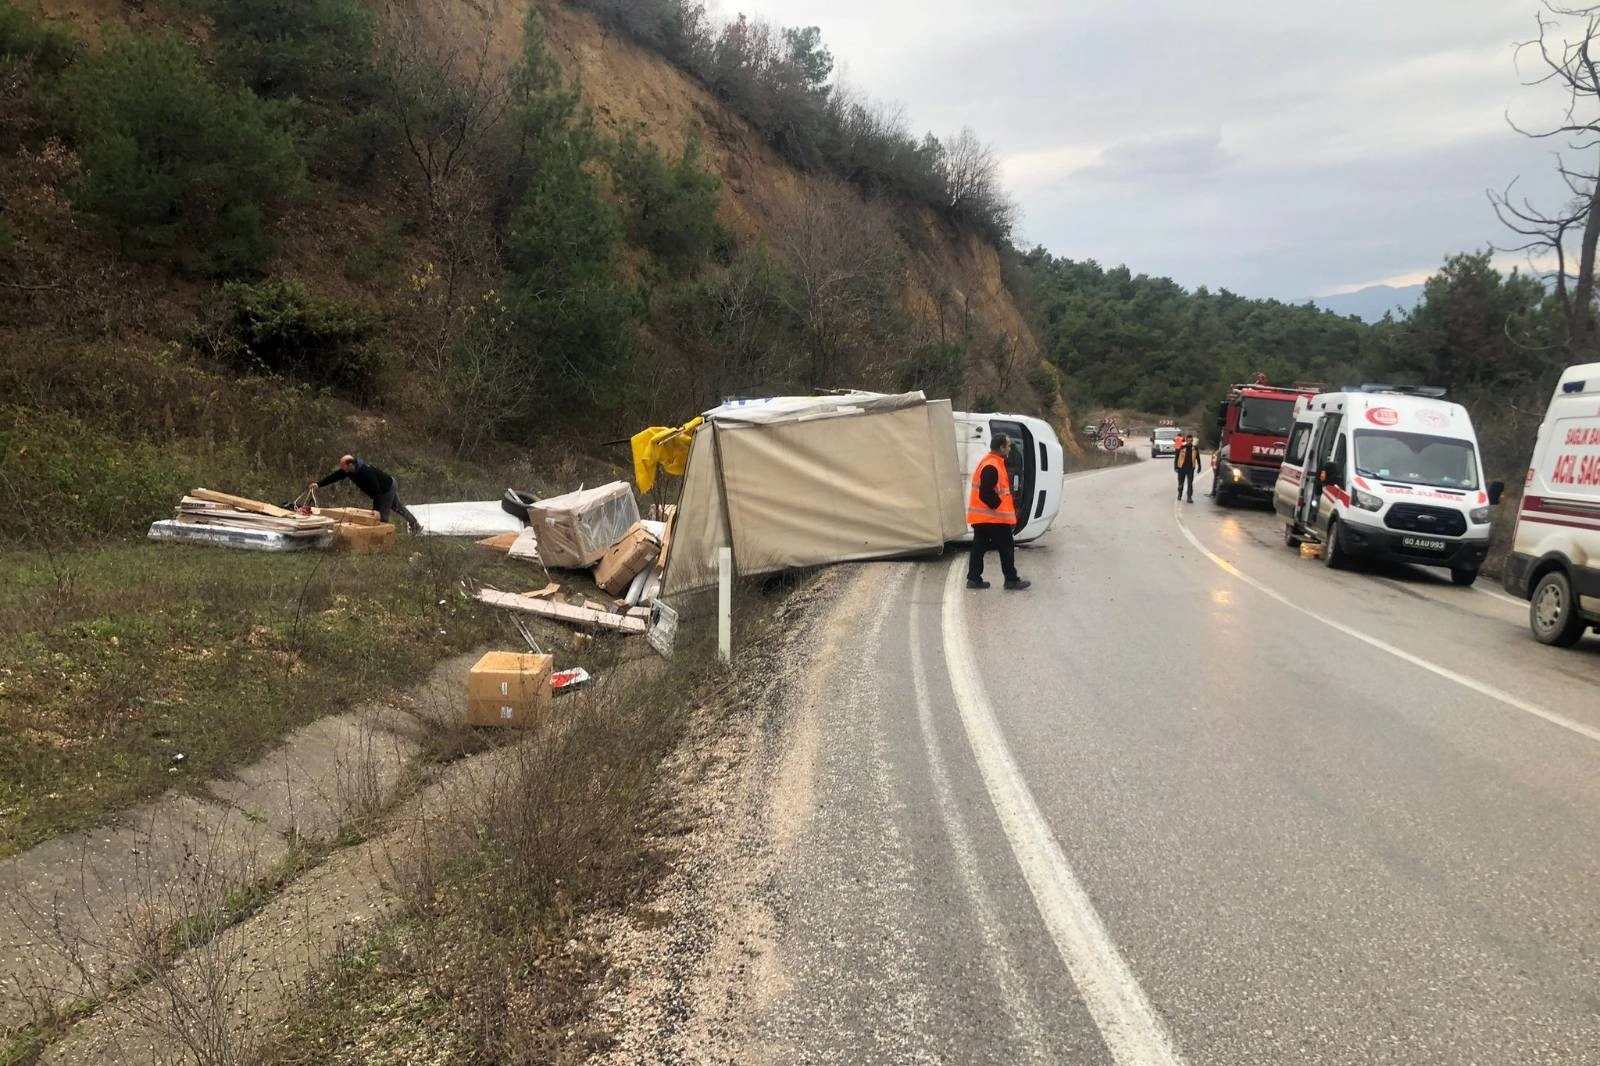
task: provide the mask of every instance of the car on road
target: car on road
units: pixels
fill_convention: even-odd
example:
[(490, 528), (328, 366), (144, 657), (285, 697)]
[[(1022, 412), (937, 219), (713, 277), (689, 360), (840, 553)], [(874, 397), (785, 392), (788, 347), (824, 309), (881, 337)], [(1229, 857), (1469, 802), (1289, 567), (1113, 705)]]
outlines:
[(1296, 401), (1294, 424), (1274, 489), (1274, 507), (1285, 522), (1285, 543), (1297, 549), (1304, 540), (1322, 544), (1325, 565), (1340, 569), (1354, 556), (1381, 557), (1447, 568), (1455, 585), (1473, 585), (1489, 547), (1491, 506), (1498, 502), (1503, 485), (1483, 483), (1474, 428), (1465, 407), (1444, 401), (1442, 389), (1365, 385)]
[(1575, 645), (1589, 627), (1600, 628), (1600, 362), (1567, 368), (1558, 383), (1542, 423), (1518, 511), (1512, 549), (1504, 569), (1503, 584), (1509, 593), (1530, 602), (1529, 621), (1532, 634), (1542, 643), (1565, 647)]
[(1177, 451), (1177, 440), (1182, 431), (1175, 427), (1159, 427), (1153, 430), (1150, 438), (1151, 458), (1157, 458), (1163, 456), (1175, 456)]

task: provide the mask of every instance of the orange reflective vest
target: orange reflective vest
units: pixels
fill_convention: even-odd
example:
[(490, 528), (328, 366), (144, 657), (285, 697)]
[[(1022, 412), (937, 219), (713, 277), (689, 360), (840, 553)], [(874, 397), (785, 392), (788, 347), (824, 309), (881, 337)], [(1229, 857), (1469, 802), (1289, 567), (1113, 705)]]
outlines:
[[(967, 513), (968, 525), (993, 524), (1015, 524), (1016, 519), (1009, 474), (1002, 457), (990, 451), (979, 463), (973, 473)], [(979, 491), (983, 471), (992, 466), (997, 470), (996, 492), (999, 496), (999, 507), (992, 508), (980, 498)]]

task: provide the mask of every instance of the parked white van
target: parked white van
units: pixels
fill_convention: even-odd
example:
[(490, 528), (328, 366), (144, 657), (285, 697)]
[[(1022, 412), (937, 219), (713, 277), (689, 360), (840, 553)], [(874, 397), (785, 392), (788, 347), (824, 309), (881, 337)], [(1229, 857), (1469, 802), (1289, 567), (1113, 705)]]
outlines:
[(1518, 514), (1511, 553), (1505, 566), (1503, 582), (1508, 592), (1530, 601), (1530, 629), (1539, 641), (1559, 647), (1577, 643), (1590, 626), (1600, 628), (1600, 362), (1567, 368), (1560, 379), (1541, 425)]
[[(978, 463), (988, 451), (990, 438), (1003, 432), (1013, 441), (1014, 446), (1007, 461), (1018, 518), (1013, 539), (1020, 543), (1036, 540), (1053, 526), (1060, 510), (1064, 475), (1064, 457), (1062, 444), (1051, 425), (1042, 419), (1011, 413), (973, 413), (956, 411), (954, 415), (956, 431), (959, 467), (963, 474), (959, 489), (962, 506), (966, 505), (973, 475)], [(971, 541), (970, 529), (962, 541)]]
[(1324, 563), (1340, 569), (1353, 557), (1383, 557), (1447, 568), (1455, 585), (1471, 586), (1489, 549), (1490, 506), (1498, 501), (1503, 485), (1484, 485), (1475, 434), (1468, 412), (1460, 405), (1443, 401), (1443, 389), (1365, 385), (1296, 401), (1294, 425), (1274, 489), (1274, 507), (1285, 522), (1285, 542), (1296, 549), (1304, 541), (1322, 543)]

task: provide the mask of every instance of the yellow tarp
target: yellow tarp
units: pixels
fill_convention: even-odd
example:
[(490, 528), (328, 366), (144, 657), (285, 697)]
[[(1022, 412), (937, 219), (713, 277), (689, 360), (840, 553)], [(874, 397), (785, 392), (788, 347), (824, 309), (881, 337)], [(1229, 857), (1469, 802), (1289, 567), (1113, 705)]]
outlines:
[(653, 488), (658, 468), (669, 474), (681, 476), (685, 469), (694, 432), (703, 423), (703, 418), (697, 417), (681, 427), (653, 427), (644, 430), (630, 438), (636, 481), (641, 492), (648, 493)]

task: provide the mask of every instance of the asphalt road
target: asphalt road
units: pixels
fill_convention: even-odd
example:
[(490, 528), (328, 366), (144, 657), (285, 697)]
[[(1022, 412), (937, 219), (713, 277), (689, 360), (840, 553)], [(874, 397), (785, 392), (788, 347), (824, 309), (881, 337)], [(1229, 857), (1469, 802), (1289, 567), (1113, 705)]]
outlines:
[(1522, 606), (1486, 589), (1455, 589), (1444, 573), (1402, 566), (1336, 573), (1285, 548), (1271, 512), (1174, 503), (1168, 464), (1148, 463), (1071, 479), (1057, 530), (1018, 559), (1030, 592), (966, 591), (958, 561), (862, 566), (836, 610), (824, 692), (802, 729), (797, 812), (772, 888), (778, 988), (748, 1021), (749, 1061), (808, 1063), (1113, 1064), (1597, 1064), (1600, 1052), (1600, 638), (1562, 652), (1532, 642)]

